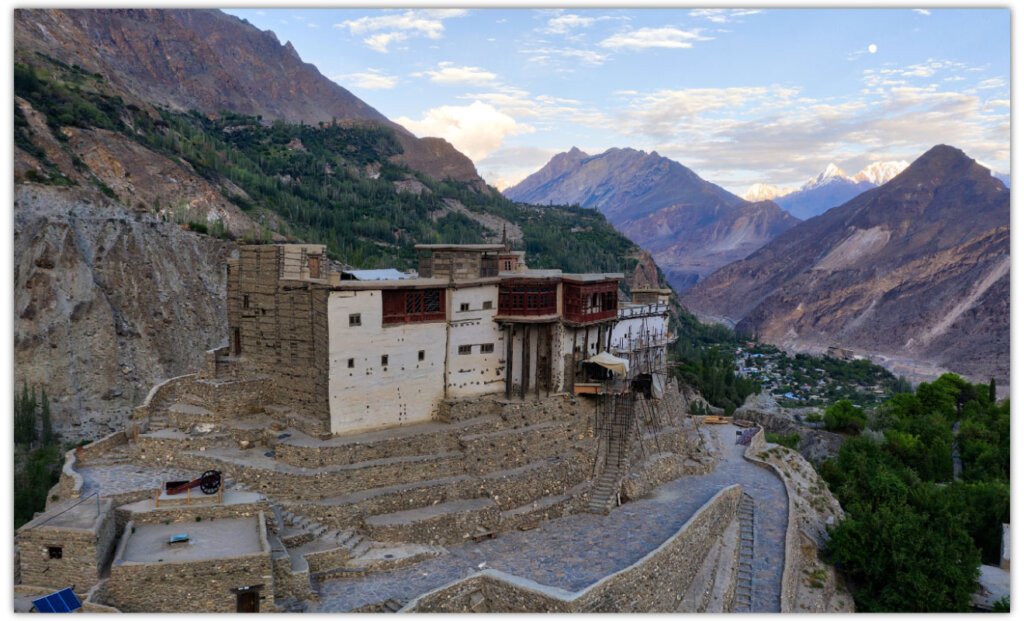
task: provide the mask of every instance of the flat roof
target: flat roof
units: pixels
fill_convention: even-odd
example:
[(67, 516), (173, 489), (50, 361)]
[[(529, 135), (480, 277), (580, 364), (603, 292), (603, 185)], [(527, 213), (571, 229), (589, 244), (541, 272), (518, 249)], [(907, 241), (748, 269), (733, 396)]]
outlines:
[(356, 280), (340, 281), (331, 285), (332, 290), (367, 290), (400, 289), (447, 288), (459, 288), (476, 286), (497, 285), (501, 279), (497, 277), (466, 279), (452, 281), (446, 278), (413, 278), (401, 280), (360, 281)]
[(342, 273), (353, 276), (357, 280), (364, 281), (401, 280), (410, 280), (414, 277), (404, 273), (394, 268), (386, 268), (382, 269), (358, 269), (342, 270)]
[(624, 279), (624, 274), (620, 273), (589, 273), (585, 274), (563, 274), (563, 279), (582, 282), (597, 282), (607, 280), (620, 280)]
[(91, 532), (95, 532), (99, 529), (100, 516), (108, 512), (112, 506), (112, 502), (109, 498), (103, 500), (98, 504), (95, 498), (81, 499), (77, 498), (64, 501), (54, 506), (49, 510), (20, 527), (17, 532), (20, 533), (28, 530), (49, 528), (70, 529)]
[(446, 250), (469, 251), (496, 251), (505, 249), (504, 244), (416, 244), (414, 249), (421, 250)]
[[(125, 562), (146, 563), (196, 561), (238, 557), (263, 552), (257, 516), (245, 518), (214, 519), (197, 522), (183, 522), (167, 524), (135, 524), (120, 559)], [(169, 537), (178, 534), (188, 534), (189, 542), (168, 545)]]

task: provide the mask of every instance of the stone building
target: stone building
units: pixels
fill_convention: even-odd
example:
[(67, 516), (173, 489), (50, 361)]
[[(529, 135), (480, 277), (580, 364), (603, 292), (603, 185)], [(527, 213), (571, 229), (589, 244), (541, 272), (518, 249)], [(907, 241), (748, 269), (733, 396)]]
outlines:
[[(228, 312), (229, 346), (218, 353), (219, 367), (233, 373), (261, 374), (271, 378), (277, 403), (301, 413), (290, 420), (306, 420), (308, 432), (339, 435), (431, 420), (442, 400), (504, 392), (507, 398), (573, 391), (574, 382), (585, 379), (582, 362), (611, 348), (614, 340), (620, 349), (632, 342), (613, 335), (620, 314), (619, 289), (623, 274), (566, 274), (558, 270), (528, 269), (522, 253), (497, 244), (453, 245), (418, 245), (419, 275), (414, 279), (395, 271), (377, 270), (368, 280), (330, 270), (323, 245), (262, 245), (241, 247), (239, 258), (228, 261)], [(649, 317), (667, 321), (667, 304), (647, 304)]]
[(101, 568), (110, 558), (115, 541), (115, 527), (111, 509), (112, 503), (108, 498), (99, 502), (94, 498), (69, 500), (56, 505), (18, 529), (15, 539), (19, 554), (20, 582), (53, 589), (72, 588), (79, 594), (83, 594), (100, 579)]

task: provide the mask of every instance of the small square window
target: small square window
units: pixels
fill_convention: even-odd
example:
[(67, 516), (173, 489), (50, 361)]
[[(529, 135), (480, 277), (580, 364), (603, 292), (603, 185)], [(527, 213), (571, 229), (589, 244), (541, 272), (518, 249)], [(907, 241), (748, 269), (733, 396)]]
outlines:
[(361, 326), (361, 314), (358, 313), (354, 314), (349, 314), (349, 326), (352, 327), (357, 326)]
[(62, 546), (48, 546), (48, 559), (62, 559)]
[(381, 365), (386, 367), (387, 365), (388, 367), (388, 355), (382, 355), (381, 358)]
[(487, 344), (481, 344), (480, 348), (480, 352), (483, 354), (489, 353), (493, 353), (494, 349), (494, 344), (489, 343)]
[(425, 360), (425, 350), (419, 350), (418, 355), (418, 360), (421, 361)]
[(470, 304), (468, 303), (461, 303), (460, 306), (460, 311), (466, 312), (465, 311), (470, 311)]
[(347, 364), (348, 368), (354, 368), (354, 358), (350, 358), (347, 360)]
[(493, 308), (493, 302), (491, 301), (484, 301), (483, 304), (482, 308), (486, 310), (487, 309), (489, 309)]
[(463, 355), (467, 355), (472, 353), (472, 345), (460, 345), (458, 348), (458, 354)]

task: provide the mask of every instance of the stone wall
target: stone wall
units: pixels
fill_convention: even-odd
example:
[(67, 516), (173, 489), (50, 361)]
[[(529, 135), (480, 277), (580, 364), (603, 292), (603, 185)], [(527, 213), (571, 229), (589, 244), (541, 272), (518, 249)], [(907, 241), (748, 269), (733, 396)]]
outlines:
[(126, 433), (122, 430), (110, 434), (88, 444), (78, 447), (74, 449), (77, 459), (77, 463), (81, 465), (87, 464), (89, 460), (99, 457), (109, 450), (128, 443), (128, 439)]
[(719, 492), (684, 524), (676, 533), (660, 546), (632, 565), (607, 577), (579, 592), (572, 593), (492, 570), (487, 570), (429, 592), (411, 601), (402, 611), (443, 612), (495, 611), (524, 612), (674, 612), (712, 547), (735, 517), (741, 493), (740, 486), (734, 485)]
[[(260, 585), (260, 612), (274, 612), (273, 571), (262, 513), (259, 518), (262, 552), (230, 558), (182, 562), (142, 563), (124, 561), (122, 557), (128, 538), (123, 537), (111, 570), (110, 577), (98, 596), (100, 603), (114, 607), (124, 612), (236, 612), (236, 596), (231, 589)], [(129, 522), (126, 527), (130, 533), (134, 523)]]

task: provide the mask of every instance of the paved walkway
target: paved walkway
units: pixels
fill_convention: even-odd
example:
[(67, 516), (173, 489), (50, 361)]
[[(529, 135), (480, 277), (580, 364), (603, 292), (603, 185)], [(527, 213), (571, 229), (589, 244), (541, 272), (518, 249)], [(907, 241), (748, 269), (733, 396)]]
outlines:
[(618, 507), (608, 515), (578, 514), (546, 522), (530, 532), (504, 532), (494, 539), (449, 547), (449, 553), (396, 571), (369, 574), (363, 577), (331, 579), (321, 584), (321, 603), (310, 607), (314, 612), (341, 612), (390, 599), (405, 603), (421, 594), (488, 567), (570, 591), (579, 591), (609, 574), (625, 568), (659, 546), (718, 491), (738, 482), (755, 501), (755, 550), (752, 612), (779, 612), (788, 505), (783, 484), (773, 473), (742, 458), (744, 447), (735, 444), (736, 426), (725, 425), (712, 428), (723, 448), (717, 468), (710, 474), (684, 477), (659, 487), (653, 495)]
[(198, 475), (193, 471), (187, 471), (176, 468), (152, 468), (130, 463), (76, 467), (76, 471), (83, 477), (82, 497), (99, 488), (102, 497), (143, 490), (155, 490), (161, 487), (164, 482), (170, 480), (190, 480)]

